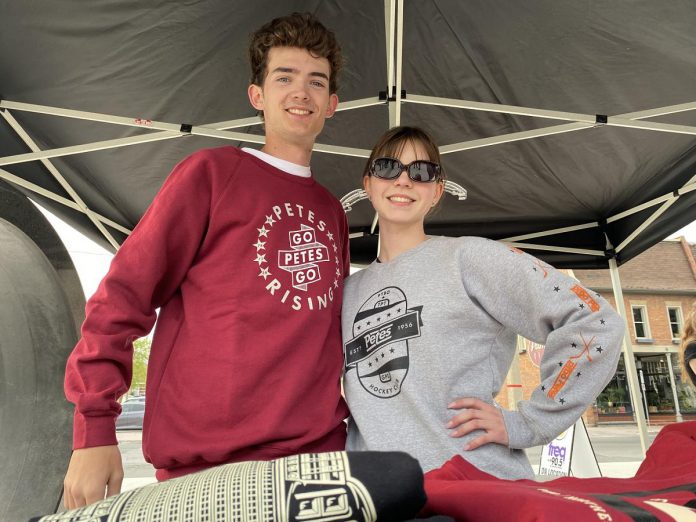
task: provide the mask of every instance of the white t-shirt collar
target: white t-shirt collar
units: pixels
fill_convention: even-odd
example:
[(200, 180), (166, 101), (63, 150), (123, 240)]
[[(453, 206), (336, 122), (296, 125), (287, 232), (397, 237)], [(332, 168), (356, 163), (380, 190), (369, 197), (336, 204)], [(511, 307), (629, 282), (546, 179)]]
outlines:
[(287, 173), (301, 177), (307, 178), (311, 177), (311, 170), (309, 166), (303, 166), (281, 159), (256, 149), (245, 147), (241, 147), (243, 151), (250, 154), (275, 167)]

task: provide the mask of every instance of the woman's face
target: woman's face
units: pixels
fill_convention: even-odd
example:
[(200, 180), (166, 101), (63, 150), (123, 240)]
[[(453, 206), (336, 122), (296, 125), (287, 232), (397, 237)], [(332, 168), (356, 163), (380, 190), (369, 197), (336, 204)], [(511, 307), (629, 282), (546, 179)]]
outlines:
[[(371, 175), (363, 177), (363, 185), (379, 217), (381, 228), (387, 224), (406, 225), (418, 224), (422, 225), (426, 215), (442, 195), (444, 187), (442, 182), (437, 181), (428, 183), (412, 181), (404, 169), (396, 179), (386, 180)], [(397, 159), (403, 164), (407, 165), (416, 160), (430, 160), (423, 146), (419, 142), (414, 143), (407, 141)]]

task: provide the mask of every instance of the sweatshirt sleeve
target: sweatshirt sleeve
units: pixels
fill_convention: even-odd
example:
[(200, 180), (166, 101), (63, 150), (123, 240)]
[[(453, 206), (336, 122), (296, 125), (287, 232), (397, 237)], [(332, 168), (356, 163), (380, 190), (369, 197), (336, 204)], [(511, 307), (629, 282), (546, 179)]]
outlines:
[(574, 423), (594, 400), (615, 373), (621, 350), (621, 343), (625, 330), (625, 323), (608, 302), (599, 295), (586, 289), (577, 281), (563, 274), (544, 262), (519, 250), (488, 239), (474, 238), (462, 250), (461, 263), (465, 286), (469, 292), (488, 313), (503, 326), (536, 343), (546, 345), (540, 365), (540, 384), (533, 392), (529, 400), (519, 401), (516, 411), (503, 410), (510, 448), (525, 448), (547, 443)]
[(211, 207), (212, 182), (205, 154), (199, 152), (182, 161), (172, 172), (140, 221), (114, 257), (108, 272), (86, 306), (86, 317), (81, 330), (81, 338), (68, 359), (65, 378), (65, 393), (69, 401), (75, 404), (73, 438), (73, 449), (116, 444), (115, 420), (121, 410), (117, 400), (129, 388), (132, 375), (132, 341), (148, 333), (156, 320), (155, 310), (164, 304), (176, 292), (193, 260), (204, 237)]

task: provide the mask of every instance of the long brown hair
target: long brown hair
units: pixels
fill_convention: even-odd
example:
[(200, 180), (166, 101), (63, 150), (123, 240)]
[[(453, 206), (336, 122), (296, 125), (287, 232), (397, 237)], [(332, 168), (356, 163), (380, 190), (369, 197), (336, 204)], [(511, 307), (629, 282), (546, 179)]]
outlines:
[(685, 363), (684, 354), (686, 349), (689, 344), (696, 342), (696, 302), (692, 306), (691, 310), (687, 315), (684, 321), (681, 337), (679, 356), (681, 366), (684, 371), (688, 371)]

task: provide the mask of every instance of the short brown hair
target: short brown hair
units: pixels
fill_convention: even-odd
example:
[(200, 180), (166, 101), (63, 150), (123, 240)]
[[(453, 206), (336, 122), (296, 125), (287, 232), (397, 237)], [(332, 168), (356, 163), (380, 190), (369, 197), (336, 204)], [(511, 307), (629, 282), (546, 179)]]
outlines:
[(249, 56), (251, 68), (251, 83), (258, 86), (262, 85), (267, 73), (268, 53), (272, 47), (294, 47), (306, 50), (315, 57), (326, 58), (330, 66), (329, 90), (332, 95), (338, 91), (338, 75), (343, 65), (343, 58), (341, 50), (333, 32), (329, 30), (310, 13), (293, 13), (286, 16), (273, 19), (251, 35), (249, 49)]

